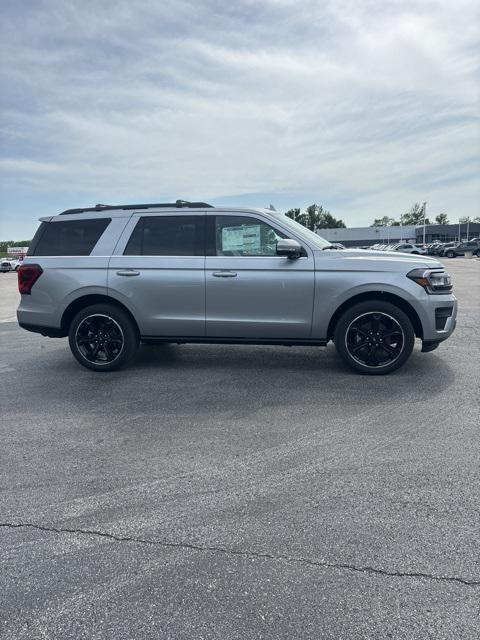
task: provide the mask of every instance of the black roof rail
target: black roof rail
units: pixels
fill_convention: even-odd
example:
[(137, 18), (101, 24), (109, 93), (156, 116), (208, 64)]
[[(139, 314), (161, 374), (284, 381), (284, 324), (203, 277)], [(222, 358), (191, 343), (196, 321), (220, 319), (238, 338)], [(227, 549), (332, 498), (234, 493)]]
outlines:
[(213, 206), (204, 202), (193, 202), (182, 200), (178, 200), (173, 203), (154, 203), (132, 204), (115, 205), (97, 204), (93, 207), (69, 209), (62, 212), (59, 215), (73, 214), (87, 212), (101, 212), (111, 210), (131, 210), (155, 208), (213, 208)]

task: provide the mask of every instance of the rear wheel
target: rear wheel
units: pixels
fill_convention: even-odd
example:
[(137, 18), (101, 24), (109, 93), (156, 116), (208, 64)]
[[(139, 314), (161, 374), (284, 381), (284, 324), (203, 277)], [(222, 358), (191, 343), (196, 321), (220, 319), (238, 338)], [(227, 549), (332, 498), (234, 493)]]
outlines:
[(447, 251), (445, 255), (449, 258), (454, 258), (455, 256), (455, 252), (453, 251)]
[(387, 374), (401, 367), (410, 356), (414, 346), (415, 334), (411, 321), (403, 311), (391, 303), (373, 300), (357, 304), (346, 311), (337, 322), (334, 335), (334, 340), (337, 351), (344, 361), (354, 370), (361, 373), (371, 375), (378, 375)]
[(134, 356), (138, 348), (139, 338), (137, 330), (129, 315), (115, 305), (103, 304), (88, 306), (79, 312), (72, 321), (69, 331), (69, 342), (72, 353), (79, 363), (88, 368), (95, 371), (113, 371), (127, 364)]

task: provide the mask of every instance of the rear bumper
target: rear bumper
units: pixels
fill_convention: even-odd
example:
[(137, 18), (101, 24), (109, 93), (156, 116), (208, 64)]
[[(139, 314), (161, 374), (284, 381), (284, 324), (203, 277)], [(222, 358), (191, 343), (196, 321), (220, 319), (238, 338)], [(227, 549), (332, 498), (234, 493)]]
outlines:
[(57, 338), (66, 337), (66, 333), (60, 329), (52, 327), (48, 327), (39, 325), (35, 325), (19, 322), (19, 326), (24, 329), (31, 332), (38, 333), (44, 336), (48, 337)]

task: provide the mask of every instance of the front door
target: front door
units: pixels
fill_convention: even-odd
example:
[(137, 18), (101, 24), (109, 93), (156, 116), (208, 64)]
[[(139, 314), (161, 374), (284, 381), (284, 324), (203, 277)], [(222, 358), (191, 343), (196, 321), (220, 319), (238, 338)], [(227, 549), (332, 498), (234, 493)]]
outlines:
[(275, 339), (308, 339), (311, 334), (314, 288), (314, 258), (309, 248), (305, 247), (303, 256), (294, 260), (276, 255), (276, 242), (278, 238), (286, 237), (285, 233), (274, 227), (270, 221), (249, 213), (239, 215), (218, 212), (207, 215), (207, 242), (206, 273), (206, 337), (218, 338)]

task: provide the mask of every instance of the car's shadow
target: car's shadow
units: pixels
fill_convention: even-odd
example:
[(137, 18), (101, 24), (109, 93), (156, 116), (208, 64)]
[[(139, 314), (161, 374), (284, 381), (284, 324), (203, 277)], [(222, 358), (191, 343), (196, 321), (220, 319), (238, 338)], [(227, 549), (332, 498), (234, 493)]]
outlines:
[(456, 375), (448, 363), (437, 354), (422, 354), (418, 345), (405, 365), (399, 370), (387, 376), (370, 376), (360, 375), (350, 369), (341, 361), (332, 344), (326, 348), (316, 347), (297, 347), (238, 345), (185, 345), (161, 344), (157, 345), (142, 345), (135, 360), (129, 368), (130, 375), (155, 375), (162, 372), (177, 379), (180, 384), (188, 379), (216, 382), (221, 378), (223, 391), (227, 393), (229, 386), (242, 385), (252, 390), (252, 396), (261, 396), (262, 391), (276, 389), (279, 393), (286, 392), (289, 396), (296, 391), (302, 393), (309, 390), (313, 393), (323, 394), (329, 390), (341, 396), (361, 395), (376, 388), (378, 394), (376, 400), (388, 402), (398, 396), (404, 397), (406, 402), (419, 397), (430, 397), (443, 393), (453, 382)]
[(129, 412), (133, 404), (139, 412), (164, 412), (194, 415), (198, 408), (213, 414), (228, 409), (234, 412), (254, 411), (269, 406), (276, 409), (315, 404), (320, 409), (326, 405), (337, 406), (340, 412), (372, 402), (376, 406), (386, 406), (393, 402), (409, 404), (443, 394), (454, 382), (455, 372), (441, 353), (420, 354), (418, 345), (407, 363), (399, 370), (387, 376), (366, 376), (357, 374), (342, 363), (332, 344), (326, 348), (304, 347), (190, 344), (186, 345), (142, 345), (134, 361), (125, 369), (108, 373), (96, 373), (83, 368), (72, 357), (66, 344), (63, 348), (43, 350), (42, 360), (31, 354), (24, 363), (21, 388), (41, 389), (43, 402), (51, 395), (52, 402), (58, 403), (58, 388), (62, 389), (62, 400), (69, 404), (79, 403), (82, 411), (96, 411), (101, 404), (107, 410), (111, 403)]

